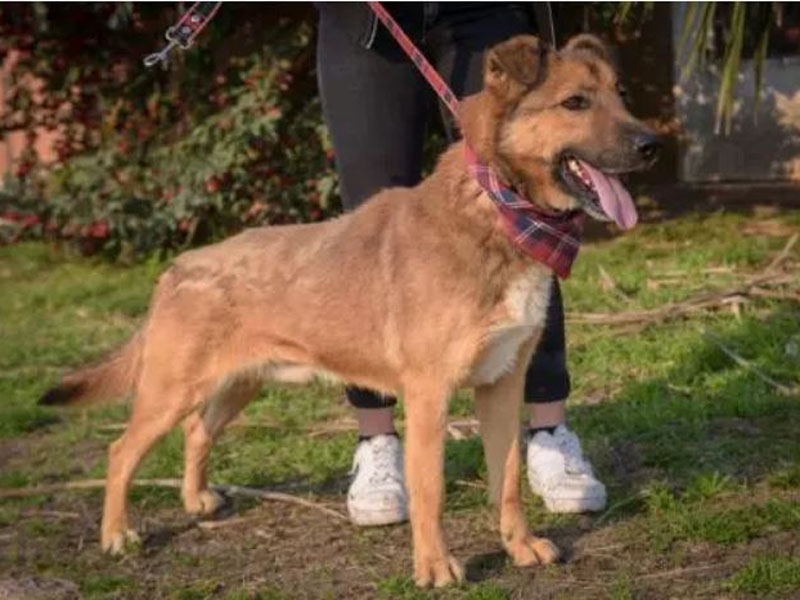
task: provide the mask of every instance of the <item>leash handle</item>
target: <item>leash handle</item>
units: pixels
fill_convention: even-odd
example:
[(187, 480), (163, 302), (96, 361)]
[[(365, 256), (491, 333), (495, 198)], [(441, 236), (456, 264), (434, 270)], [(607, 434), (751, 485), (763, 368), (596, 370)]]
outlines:
[(190, 48), (196, 38), (215, 15), (222, 3), (221, 1), (215, 2), (198, 1), (181, 17), (177, 23), (166, 30), (165, 37), (168, 43), (161, 51), (151, 54), (144, 58), (144, 67), (150, 67), (160, 62), (166, 63), (169, 53), (177, 46), (184, 50)]
[(404, 51), (418, 68), (421, 73), (454, 116), (458, 121), (458, 110), (459, 102), (448, 85), (425, 57), (417, 48), (394, 19), (383, 6), (381, 2), (369, 1), (369, 6), (386, 27)]

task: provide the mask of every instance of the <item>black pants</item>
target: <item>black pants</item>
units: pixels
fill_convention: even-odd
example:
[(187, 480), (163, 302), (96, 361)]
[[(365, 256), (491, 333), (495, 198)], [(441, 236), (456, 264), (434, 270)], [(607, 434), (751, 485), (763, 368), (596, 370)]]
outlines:
[[(383, 188), (394, 186), (413, 186), (421, 180), (424, 135), (429, 116), (437, 106), (435, 96), (422, 76), (365, 3), (320, 3), (317, 67), (324, 114), (332, 137), (344, 207), (350, 211)], [(487, 48), (514, 35), (532, 31), (532, 20), (524, 4), (488, 2), (426, 3), (387, 3), (387, 7), (403, 29), (439, 71), (459, 98), (479, 91), (482, 85), (483, 54)], [(558, 282), (554, 281), (544, 334), (527, 370), (525, 396), (526, 402), (551, 402), (565, 399), (569, 395), (570, 383), (566, 365), (563, 306)], [(377, 408), (395, 405), (396, 400), (361, 388), (347, 387), (347, 397), (358, 408)], [(448, 135), (453, 135), (452, 121), (442, 111)]]

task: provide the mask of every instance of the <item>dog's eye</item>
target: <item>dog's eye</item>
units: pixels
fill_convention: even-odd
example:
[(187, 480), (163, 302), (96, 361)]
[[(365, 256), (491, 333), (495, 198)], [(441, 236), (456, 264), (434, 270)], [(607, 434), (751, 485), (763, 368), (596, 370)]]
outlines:
[(584, 96), (579, 95), (575, 95), (568, 98), (561, 103), (564, 108), (574, 111), (585, 110), (589, 108), (591, 104), (588, 98)]

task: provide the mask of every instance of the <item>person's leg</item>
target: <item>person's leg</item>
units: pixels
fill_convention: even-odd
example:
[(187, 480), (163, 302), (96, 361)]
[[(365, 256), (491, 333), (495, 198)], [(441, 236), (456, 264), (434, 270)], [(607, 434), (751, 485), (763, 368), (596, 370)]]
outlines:
[(606, 503), (606, 491), (604, 485), (595, 477), (591, 466), (583, 455), (579, 439), (566, 425), (566, 400), (570, 391), (570, 381), (566, 363), (563, 304), (558, 281), (554, 280), (545, 328), (536, 352), (531, 360), (526, 376), (525, 402), (530, 406), (530, 425), (528, 437), (527, 460), (528, 479), (532, 490), (541, 497), (549, 510), (556, 512), (578, 512), (602, 510)]
[[(319, 29), (317, 55), (318, 82), (324, 114), (332, 139), (344, 209), (353, 210), (382, 188), (401, 185), (408, 186), (416, 184), (420, 177), (428, 91), (412, 63), (399, 54), (364, 47), (374, 42), (377, 28), (366, 4), (319, 4)], [(356, 410), (360, 441), (354, 460), (354, 479), (348, 495), (348, 509), (354, 522), (363, 525), (376, 525), (402, 521), (407, 518), (407, 501), (403, 484), (401, 448), (395, 432), (393, 417), (395, 398), (382, 396), (370, 390), (350, 386), (346, 390), (347, 398)]]
[[(522, 4), (502, 2), (451, 2), (438, 4), (438, 10), (426, 39), (426, 52), (438, 71), (450, 86), (456, 97), (461, 98), (479, 92), (483, 86), (483, 61), (486, 50), (515, 35), (530, 33), (532, 29), (529, 10)], [(449, 141), (454, 141), (458, 136), (453, 117), (440, 101), (440, 109)]]

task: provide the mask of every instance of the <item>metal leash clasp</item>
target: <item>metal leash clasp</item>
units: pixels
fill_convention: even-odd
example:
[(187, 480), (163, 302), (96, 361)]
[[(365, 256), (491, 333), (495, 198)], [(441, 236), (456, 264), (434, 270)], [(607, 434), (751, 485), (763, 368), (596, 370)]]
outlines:
[(167, 46), (164, 47), (161, 51), (147, 55), (143, 61), (145, 67), (151, 67), (160, 62), (162, 62), (166, 65), (169, 54), (176, 45), (178, 45), (176, 41), (170, 40)]
[(165, 35), (168, 44), (160, 51), (146, 56), (143, 61), (145, 67), (150, 67), (160, 62), (166, 65), (169, 53), (177, 46), (184, 50), (190, 48), (194, 40), (218, 10), (222, 2), (196, 2), (181, 18), (177, 24), (167, 29)]

